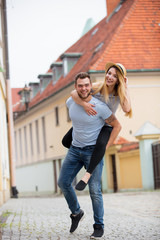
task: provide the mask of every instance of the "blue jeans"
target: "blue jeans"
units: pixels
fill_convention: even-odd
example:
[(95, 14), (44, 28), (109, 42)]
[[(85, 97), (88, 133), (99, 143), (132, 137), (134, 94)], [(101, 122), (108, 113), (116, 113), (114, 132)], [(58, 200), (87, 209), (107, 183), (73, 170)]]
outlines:
[[(58, 185), (61, 189), (68, 204), (69, 209), (71, 210), (72, 214), (78, 214), (80, 211), (80, 207), (76, 194), (72, 185), (73, 180), (77, 174), (83, 166), (87, 169), (87, 168), (89, 164), (92, 153), (94, 149), (94, 146), (89, 146), (82, 148), (71, 146), (64, 160), (61, 170), (58, 182)], [(101, 180), (103, 165), (103, 160), (101, 160), (101, 161), (97, 166), (93, 172), (93, 173), (88, 183), (89, 187), (89, 191), (92, 203), (92, 206), (94, 214), (94, 218), (95, 224), (98, 224), (104, 227), (103, 220), (104, 211), (102, 194), (101, 189)]]

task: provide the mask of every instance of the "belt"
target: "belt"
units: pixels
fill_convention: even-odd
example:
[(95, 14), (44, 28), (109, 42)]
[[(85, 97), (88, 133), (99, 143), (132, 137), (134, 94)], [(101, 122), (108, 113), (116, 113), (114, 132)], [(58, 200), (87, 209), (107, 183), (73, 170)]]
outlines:
[(92, 149), (96, 146), (95, 145), (91, 145), (83, 147), (79, 147), (71, 145), (72, 147), (78, 149), (83, 150), (87, 150)]

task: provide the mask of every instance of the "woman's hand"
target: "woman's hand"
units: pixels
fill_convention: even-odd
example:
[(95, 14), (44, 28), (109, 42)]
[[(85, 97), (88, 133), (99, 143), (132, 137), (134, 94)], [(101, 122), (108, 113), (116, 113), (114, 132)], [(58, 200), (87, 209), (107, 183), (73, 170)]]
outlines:
[(125, 87), (126, 89), (128, 86), (128, 78), (126, 77), (124, 77)]
[(96, 115), (97, 113), (95, 109), (92, 107), (94, 107), (96, 106), (92, 104), (87, 102), (84, 102), (84, 106), (83, 106), (85, 111), (89, 116), (92, 115)]

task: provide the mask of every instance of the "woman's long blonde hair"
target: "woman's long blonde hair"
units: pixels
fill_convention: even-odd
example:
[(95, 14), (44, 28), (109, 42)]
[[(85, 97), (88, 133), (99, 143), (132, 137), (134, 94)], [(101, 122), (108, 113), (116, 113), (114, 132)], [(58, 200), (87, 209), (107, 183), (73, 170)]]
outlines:
[[(114, 66), (111, 66), (116, 69), (117, 74), (118, 78), (118, 82), (115, 86), (114, 90), (115, 92), (114, 91), (115, 96), (119, 96), (121, 106), (122, 105), (123, 105), (125, 98), (125, 85), (124, 78), (118, 69)], [(108, 102), (109, 98), (109, 94), (108, 87), (106, 84), (106, 73), (108, 72), (111, 67), (107, 70), (107, 72), (105, 72), (105, 78), (104, 80), (97, 83), (93, 89), (93, 95), (99, 92), (104, 96), (106, 102)], [(132, 116), (132, 107), (129, 112), (125, 113), (125, 116), (128, 116), (130, 119)]]

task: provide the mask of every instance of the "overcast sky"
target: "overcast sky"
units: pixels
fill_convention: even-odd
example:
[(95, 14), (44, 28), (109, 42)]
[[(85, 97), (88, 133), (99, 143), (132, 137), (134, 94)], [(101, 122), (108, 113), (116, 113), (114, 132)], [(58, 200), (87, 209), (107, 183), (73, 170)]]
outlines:
[(22, 87), (30, 82), (38, 82), (37, 75), (46, 73), (50, 66), (58, 57), (81, 37), (84, 27), (88, 18), (93, 18), (94, 22), (96, 23), (103, 19), (106, 15), (106, 0), (7, 0), (8, 26), (9, 59), (10, 73), (11, 87)]

